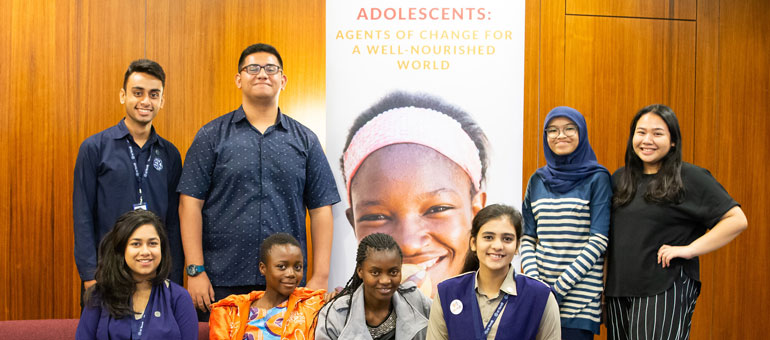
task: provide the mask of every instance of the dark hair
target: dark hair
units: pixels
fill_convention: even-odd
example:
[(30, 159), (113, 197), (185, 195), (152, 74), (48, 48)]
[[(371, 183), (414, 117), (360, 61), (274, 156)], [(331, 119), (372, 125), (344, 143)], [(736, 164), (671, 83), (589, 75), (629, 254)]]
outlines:
[[(486, 136), (481, 128), (468, 113), (461, 109), (448, 103), (437, 97), (428, 94), (420, 93), (410, 93), (401, 91), (397, 91), (388, 94), (357, 117), (349, 131), (343, 151), (343, 155), (348, 148), (354, 136), (359, 129), (376, 116), (391, 109), (413, 106), (413, 107), (431, 109), (442, 113), (452, 118), (461, 124), (462, 129), (466, 132), (473, 142), (478, 150), (482, 166), (481, 173), (481, 183), (484, 183), (489, 162), (488, 155), (488, 141)], [(344, 175), (344, 156), (340, 158), (340, 165)], [(475, 194), (475, 189), (470, 193)]]
[(482, 226), (492, 220), (501, 219), (505, 219), (511, 223), (514, 227), (516, 235), (516, 243), (519, 244), (522, 234), (522, 215), (516, 208), (502, 204), (493, 204), (487, 206), (479, 211), (473, 219), (472, 224), (469, 241), (469, 246), (462, 272), (467, 272), (479, 270), (479, 261), (476, 253), (470, 249), (470, 245), (477, 237)]
[(140, 59), (132, 61), (124, 75), (123, 88), (125, 91), (126, 87), (127, 81), (130, 75), (137, 72), (142, 73), (146, 73), (151, 75), (157, 78), (162, 81), (162, 86), (165, 87), (165, 80), (166, 76), (164, 71), (162, 67), (156, 62), (152, 60), (146, 59)]
[(618, 207), (626, 205), (633, 200), (644, 168), (643, 163), (634, 150), (633, 141), (637, 123), (642, 116), (648, 114), (655, 114), (662, 118), (666, 124), (670, 133), (671, 148), (661, 161), (661, 166), (658, 172), (650, 181), (643, 198), (648, 202), (663, 203), (680, 203), (684, 196), (684, 188), (681, 176), (682, 158), (682, 143), (681, 134), (677, 118), (672, 109), (667, 106), (659, 104), (654, 104), (645, 107), (638, 111), (632, 121), (625, 156), (625, 168), (620, 174), (615, 194), (613, 198), (613, 206)]
[(274, 55), (277, 58), (279, 65), (282, 69), (284, 68), (281, 56), (280, 55), (276, 48), (268, 44), (261, 43), (257, 43), (249, 46), (243, 50), (239, 58), (238, 65), (238, 69), (239, 73), (243, 66), (244, 60), (250, 55), (255, 53), (264, 52)]
[[(357, 271), (374, 251), (382, 251), (387, 250), (392, 251), (396, 251), (400, 259), (403, 260), (403, 255), (401, 249), (392, 236), (382, 233), (374, 233), (368, 235), (361, 240), (357, 249), (356, 260), (356, 266), (353, 274), (344, 287), (337, 295), (325, 304), (324, 308), (331, 308), (332, 303), (339, 298), (346, 295), (349, 295), (349, 305), (352, 305), (352, 300), (353, 294), (364, 281), (358, 276)], [(328, 327), (328, 319), (327, 317), (325, 327)], [(346, 315), (345, 325), (347, 323), (348, 315)], [(399, 289), (397, 292), (400, 294), (402, 293)], [(347, 310), (349, 314), (350, 309)]]
[(135, 314), (129, 300), (135, 291), (138, 282), (133, 277), (132, 272), (125, 260), (125, 252), (127, 244), (132, 234), (140, 227), (148, 224), (154, 226), (160, 240), (161, 250), (161, 260), (156, 272), (155, 277), (150, 280), (153, 286), (160, 284), (166, 279), (171, 269), (171, 254), (168, 238), (163, 223), (154, 213), (144, 210), (132, 210), (120, 216), (113, 227), (104, 237), (100, 243), (99, 248), (98, 263), (95, 275), (96, 284), (86, 292), (86, 304), (92, 307), (98, 307), (97, 300), (91, 297), (98, 296), (102, 307), (107, 309), (113, 318), (119, 318)]
[(259, 262), (267, 264), (266, 259), (268, 258), (270, 250), (275, 246), (280, 245), (291, 245), (295, 246), (301, 250), (303, 249), (300, 244), (294, 237), (286, 233), (280, 232), (271, 235), (262, 241), (260, 247)]

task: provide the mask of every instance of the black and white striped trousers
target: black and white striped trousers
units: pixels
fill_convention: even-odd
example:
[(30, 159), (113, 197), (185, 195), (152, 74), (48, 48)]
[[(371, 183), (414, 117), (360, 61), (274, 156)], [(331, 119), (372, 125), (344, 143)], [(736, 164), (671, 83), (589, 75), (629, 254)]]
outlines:
[(608, 340), (684, 340), (689, 339), (691, 322), (696, 302), (700, 292), (700, 282), (689, 278), (682, 272), (671, 288), (660, 294), (648, 297), (607, 297), (607, 304), (608, 322), (606, 326), (608, 330)]

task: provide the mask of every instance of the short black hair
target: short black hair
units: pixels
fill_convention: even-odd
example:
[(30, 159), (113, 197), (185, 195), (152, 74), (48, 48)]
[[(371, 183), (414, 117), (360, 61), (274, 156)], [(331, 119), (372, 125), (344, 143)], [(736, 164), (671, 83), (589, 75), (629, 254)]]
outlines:
[(240, 56), (238, 63), (238, 72), (242, 69), (244, 61), (248, 56), (255, 53), (264, 52), (274, 55), (277, 59), (280, 67), (284, 69), (282, 59), (279, 53), (276, 48), (268, 44), (261, 43), (257, 43), (249, 46), (243, 50)]
[(124, 76), (123, 89), (125, 90), (128, 78), (131, 74), (139, 72), (149, 74), (157, 78), (162, 81), (162, 86), (165, 87), (165, 80), (166, 76), (164, 71), (162, 67), (156, 62), (152, 60), (146, 59), (139, 59), (132, 62), (129, 66)]
[[(260, 246), (260, 255), (259, 262), (267, 264), (267, 258), (271, 249), (275, 246), (280, 245), (292, 245), (298, 247), (302, 252), (302, 248), (299, 242), (291, 235), (283, 232), (279, 232), (271, 235), (265, 239), (263, 241)], [(304, 251), (303, 254), (304, 257)]]

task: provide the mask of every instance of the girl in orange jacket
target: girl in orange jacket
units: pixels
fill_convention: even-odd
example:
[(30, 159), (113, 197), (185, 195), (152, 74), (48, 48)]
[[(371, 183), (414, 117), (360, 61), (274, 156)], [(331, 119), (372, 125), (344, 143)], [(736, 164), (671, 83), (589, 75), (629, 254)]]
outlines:
[(266, 291), (254, 291), (248, 294), (230, 296), (213, 304), (209, 324), (210, 330), (209, 339), (243, 340), (311, 340), (315, 337), (313, 321), (318, 310), (323, 306), (325, 290), (315, 290), (297, 287), (303, 277), (304, 260), (300, 246), (296, 239), (286, 233), (277, 233), (264, 240), (260, 248), (261, 252), (259, 266), (260, 272), (266, 277)]

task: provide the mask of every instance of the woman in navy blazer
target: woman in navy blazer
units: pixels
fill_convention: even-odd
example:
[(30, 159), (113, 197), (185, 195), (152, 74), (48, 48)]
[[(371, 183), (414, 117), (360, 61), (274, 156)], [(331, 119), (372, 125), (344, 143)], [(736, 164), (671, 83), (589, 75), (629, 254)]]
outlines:
[(76, 339), (198, 339), (198, 327), (197, 316), (189, 294), (185, 289), (167, 279), (171, 263), (171, 259), (168, 239), (161, 221), (151, 211), (135, 210), (121, 216), (111, 231), (106, 234), (99, 247), (99, 261), (95, 275), (97, 283), (86, 292), (86, 302), (76, 333)]

